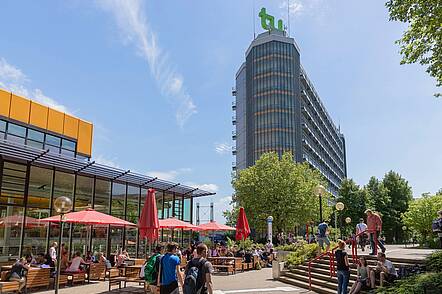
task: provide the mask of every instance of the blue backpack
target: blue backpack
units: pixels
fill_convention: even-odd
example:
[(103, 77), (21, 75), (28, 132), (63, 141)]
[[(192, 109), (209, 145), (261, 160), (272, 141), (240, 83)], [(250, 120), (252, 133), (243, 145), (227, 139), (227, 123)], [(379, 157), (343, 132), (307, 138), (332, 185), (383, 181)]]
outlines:
[(205, 293), (205, 288), (203, 282), (203, 267), (207, 261), (207, 260), (203, 258), (196, 262), (194, 260), (190, 261), (185, 272), (185, 276), (183, 290), (183, 294), (200, 294)]

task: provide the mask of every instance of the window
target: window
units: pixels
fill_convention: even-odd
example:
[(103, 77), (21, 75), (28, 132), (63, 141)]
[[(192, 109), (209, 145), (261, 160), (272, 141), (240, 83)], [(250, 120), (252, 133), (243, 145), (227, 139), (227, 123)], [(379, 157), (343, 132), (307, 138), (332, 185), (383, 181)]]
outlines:
[(4, 132), (2, 133), (6, 132), (6, 121), (0, 120), (0, 132)]
[(58, 137), (51, 135), (47, 134), (46, 137), (46, 143), (52, 145), (52, 146), (56, 146), (59, 147), (60, 145), (60, 141), (62, 140)]
[(43, 143), (44, 141), (44, 133), (42, 133), (42, 132), (30, 129), (28, 129), (28, 134), (27, 138), (34, 141), (41, 142)]
[(75, 203), (75, 211), (79, 211), (92, 207), (92, 201), (93, 191), (94, 179), (90, 177), (82, 176), (78, 175), (77, 178), (76, 186)]
[(8, 126), (8, 132), (7, 139), (14, 142), (18, 143), (25, 144), (26, 130), (27, 129), (23, 127), (12, 123), (9, 123)]
[(2, 178), (1, 193), (0, 202), (9, 204), (22, 205), (24, 204), (24, 195), (26, 175), (26, 165), (17, 164), (8, 162), (4, 162), (3, 173)]
[(76, 147), (76, 143), (73, 141), (65, 139), (63, 139), (62, 142), (62, 148), (68, 150), (75, 151)]

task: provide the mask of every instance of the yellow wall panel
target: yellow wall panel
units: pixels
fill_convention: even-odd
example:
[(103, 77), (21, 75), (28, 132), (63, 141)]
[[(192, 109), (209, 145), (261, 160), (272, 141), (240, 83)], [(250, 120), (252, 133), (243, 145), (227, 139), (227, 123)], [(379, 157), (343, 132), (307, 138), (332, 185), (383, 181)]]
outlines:
[(66, 136), (77, 139), (78, 135), (78, 131), (79, 119), (78, 119), (67, 114), (65, 114), (64, 121), (64, 129), (63, 134)]
[(43, 129), (46, 129), (47, 125), (48, 117), (48, 107), (42, 105), (33, 101), (31, 101), (30, 119), (29, 123), (32, 125), (36, 126)]
[(77, 152), (90, 156), (91, 155), (92, 147), (92, 137), (93, 127), (90, 123), (80, 120), (79, 121), (78, 135), (77, 148)]
[(64, 120), (64, 113), (58, 111), (53, 109), (49, 108), (47, 129), (54, 132), (61, 134), (63, 134)]
[(12, 95), (10, 110), (10, 118), (13, 119), (26, 123), (29, 123), (30, 105), (30, 100), (24, 98), (13, 94)]
[(11, 93), (0, 89), (0, 115), (7, 117), (9, 117), (10, 106), (11, 98)]

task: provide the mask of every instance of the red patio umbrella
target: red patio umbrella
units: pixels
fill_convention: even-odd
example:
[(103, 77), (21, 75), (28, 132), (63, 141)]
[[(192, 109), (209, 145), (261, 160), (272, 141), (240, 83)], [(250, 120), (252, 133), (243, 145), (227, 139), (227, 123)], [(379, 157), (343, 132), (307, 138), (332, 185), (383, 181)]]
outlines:
[(187, 222), (182, 221), (174, 217), (166, 219), (162, 220), (159, 220), (159, 222), (160, 228), (165, 229), (175, 229), (194, 230), (199, 230), (199, 228), (198, 227)]
[(250, 229), (246, 215), (243, 207), (240, 207), (236, 228), (236, 240), (245, 240), (250, 234)]
[[(114, 217), (110, 215), (95, 211), (94, 209), (88, 208), (88, 209), (76, 212), (67, 213), (63, 217), (63, 222), (66, 223), (82, 224), (87, 225), (108, 225), (116, 227), (136, 227), (136, 224)], [(48, 223), (56, 222), (60, 222), (60, 216), (56, 215), (51, 217), (39, 220), (42, 222), (50, 222)]]
[(147, 194), (143, 208), (138, 223), (139, 233), (141, 238), (147, 238), (150, 243), (152, 243), (158, 238), (159, 232), (159, 226), (160, 228), (157, 212), (155, 196), (155, 189), (149, 189)]
[(199, 225), (198, 228), (202, 231), (233, 231), (237, 229), (223, 224), (220, 224), (215, 221), (211, 221), (211, 222)]

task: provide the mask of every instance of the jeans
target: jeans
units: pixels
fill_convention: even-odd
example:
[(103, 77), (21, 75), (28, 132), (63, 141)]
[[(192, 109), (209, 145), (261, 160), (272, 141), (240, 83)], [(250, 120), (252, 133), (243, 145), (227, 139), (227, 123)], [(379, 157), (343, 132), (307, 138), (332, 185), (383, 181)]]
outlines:
[(338, 285), (337, 294), (346, 294), (347, 292), (347, 288), (348, 286), (350, 273), (349, 270), (339, 270), (337, 271)]
[[(376, 252), (375, 251), (375, 246), (374, 233), (370, 233), (370, 242), (372, 253)], [(378, 245), (381, 250), (384, 251), (385, 249), (384, 245), (379, 241), (380, 231), (376, 231), (376, 237), (378, 240)]]

